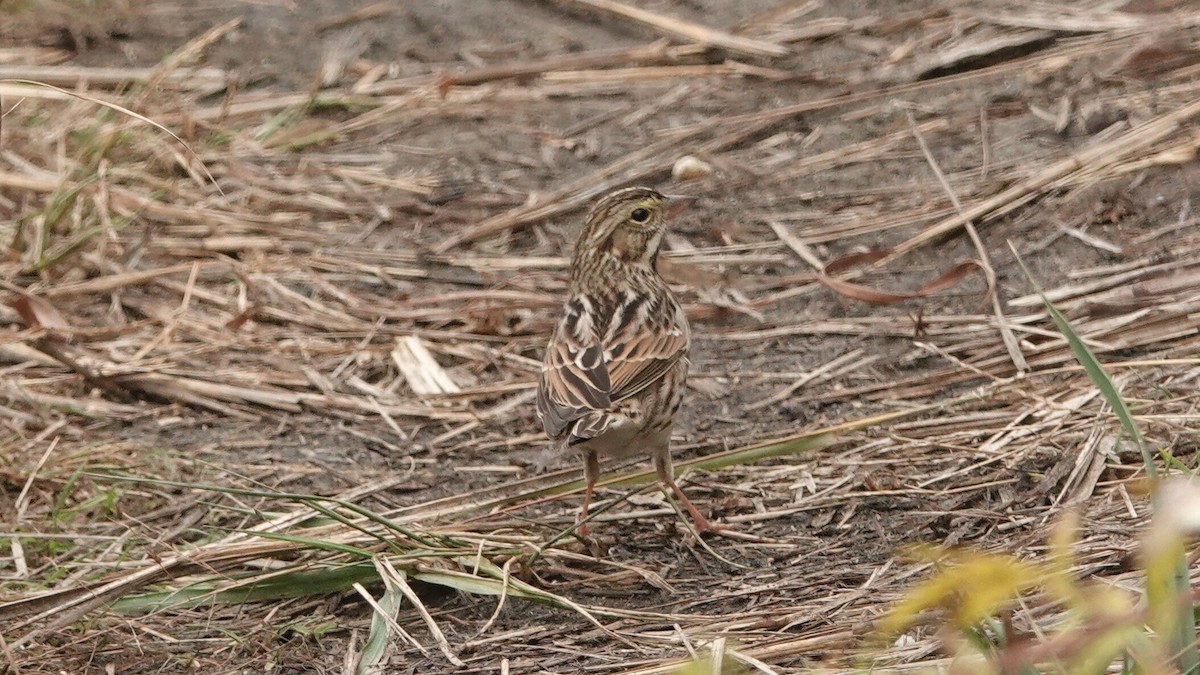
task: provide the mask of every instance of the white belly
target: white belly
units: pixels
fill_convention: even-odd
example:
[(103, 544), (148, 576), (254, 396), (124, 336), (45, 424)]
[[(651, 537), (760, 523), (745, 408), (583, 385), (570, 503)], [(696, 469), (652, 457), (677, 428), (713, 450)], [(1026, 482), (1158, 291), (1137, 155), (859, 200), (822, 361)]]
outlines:
[(604, 433), (575, 446), (579, 451), (593, 451), (605, 456), (621, 458), (639, 454), (648, 455), (668, 445), (670, 430), (650, 431), (643, 429), (639, 423), (624, 416), (616, 416)]

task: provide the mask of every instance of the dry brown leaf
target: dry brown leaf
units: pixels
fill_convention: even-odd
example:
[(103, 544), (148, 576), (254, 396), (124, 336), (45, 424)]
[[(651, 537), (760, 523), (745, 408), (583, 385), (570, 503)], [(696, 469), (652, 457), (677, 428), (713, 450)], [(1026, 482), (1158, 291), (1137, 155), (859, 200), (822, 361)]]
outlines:
[(7, 303), (14, 309), (30, 328), (35, 329), (42, 328), (59, 331), (70, 331), (71, 327), (59, 310), (43, 298), (27, 293), (21, 293)]
[(242, 327), (253, 315), (257, 311), (257, 307), (253, 306), (248, 307), (226, 322), (224, 326), (227, 330), (236, 331)]
[(1171, 71), (1194, 65), (1200, 61), (1200, 52), (1190, 43), (1178, 37), (1164, 39), (1159, 36), (1142, 42), (1118, 60), (1112, 70), (1126, 76), (1138, 79), (1151, 79)]
[(893, 254), (891, 249), (881, 249), (842, 257), (827, 264), (818, 275), (818, 280), (832, 290), (844, 296), (872, 304), (883, 305), (895, 304), (908, 300), (920, 298), (956, 285), (974, 270), (983, 271), (983, 267), (978, 260), (971, 260), (960, 263), (914, 291), (907, 292), (886, 291), (834, 278), (832, 275), (860, 266), (869, 265), (884, 259)]

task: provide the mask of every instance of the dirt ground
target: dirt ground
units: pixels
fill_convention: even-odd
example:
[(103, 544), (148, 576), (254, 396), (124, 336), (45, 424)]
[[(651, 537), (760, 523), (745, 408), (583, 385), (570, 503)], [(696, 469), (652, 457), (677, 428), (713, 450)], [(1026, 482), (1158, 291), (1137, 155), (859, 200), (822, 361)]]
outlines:
[[(518, 571), (521, 578), (578, 604), (627, 613), (594, 624), (579, 611), (461, 591), (414, 579), (412, 585), (462, 665), (453, 665), (410, 602), (396, 619), (412, 639), (394, 637), (380, 672), (666, 672), (723, 636), (747, 670), (945, 666), (934, 620), (879, 645), (871, 626), (931, 566), (908, 556), (915, 544), (967, 545), (1037, 557), (1052, 523), (1068, 506), (1081, 514), (1079, 575), (1122, 583), (1130, 576), (1147, 505), (1135, 489), (1141, 460), (1072, 358), (1014, 259), (1014, 248), (1105, 362), (1138, 364), (1114, 370), (1152, 442), (1195, 470), (1198, 301), (1197, 274), (1195, 116), (1180, 116), (1170, 131), (1128, 151), (1117, 142), (1194, 103), (1200, 90), (1200, 26), (1186, 2), (1084, 3), (1073, 9), (1020, 3), (656, 0), (639, 7), (786, 48), (778, 57), (709, 48), (574, 2), (129, 1), (104, 11), (35, 2), (13, 8), (0, 47), (66, 49), (57, 67), (153, 67), (208, 30), (239, 19), (185, 62), (221, 71), (213, 92), (165, 79), (156, 96), (99, 82), (88, 90), (163, 123), (193, 146), (221, 189), (180, 168), (179, 149), (163, 138), (110, 159), (106, 168), (124, 224), (87, 243), (66, 265), (30, 272), (28, 250), (9, 245), (55, 193), (21, 186), (12, 175), (64, 174), (61, 155), (88, 118), (86, 101), (67, 103), (78, 128), (37, 127), (14, 112), (5, 121), (0, 233), (12, 251), (0, 279), (48, 298), (85, 336), (72, 345), (113, 363), (128, 397), (104, 392), (62, 364), (15, 350), (31, 339), (19, 309), (0, 305), (1, 512), (8, 532), (75, 533), (71, 544), (26, 545), (27, 571), (0, 555), (0, 617), (13, 622), (49, 605), (21, 604), (39, 593), (97, 583), (287, 512), (277, 500), (197, 489), (207, 485), (353, 498), (404, 523), (545, 541), (572, 521), (579, 493), (523, 502), (464, 520), (438, 520), (431, 508), (577, 476), (577, 460), (565, 456), (549, 476), (532, 476), (528, 462), (543, 446), (530, 387), (566, 281), (565, 261), (587, 204), (610, 188), (639, 183), (700, 198), (672, 228), (662, 269), (693, 318), (692, 386), (674, 438), (680, 464), (776, 438), (892, 414), (837, 434), (821, 448), (686, 474), (685, 488), (701, 508), (736, 531), (698, 545), (654, 489), (641, 492), (600, 517), (591, 546), (576, 541)], [(349, 672), (371, 627), (372, 609), (354, 590), (165, 610), (142, 616), (95, 607), (71, 623), (3, 631), (8, 644), (39, 631), (6, 656), (18, 672)], [(911, 291), (966, 260), (983, 262), (946, 289), (887, 306), (823, 285), (813, 264), (898, 246), (896, 258), (848, 278), (877, 290)], [(418, 336), (461, 393), (433, 398), (416, 394), (392, 357), (397, 338)], [(935, 229), (957, 213), (948, 188), (965, 210), (1018, 190), (972, 218), (983, 252), (961, 225)], [(687, 154), (709, 163), (711, 176), (675, 181), (670, 167)], [(227, 580), (272, 567), (263, 557), (207, 570)], [(188, 484), (116, 484), (93, 474), (107, 471)], [(165, 270), (151, 281), (87, 284), (141, 270)], [(985, 266), (994, 269), (1000, 319), (987, 295)], [(631, 492), (616, 486), (602, 491), (602, 506)], [(1050, 614), (1036, 611), (1017, 620), (1025, 630)], [(139, 176), (122, 173), (121, 155), (139, 162)], [(1006, 326), (1027, 367), (1004, 346)]]

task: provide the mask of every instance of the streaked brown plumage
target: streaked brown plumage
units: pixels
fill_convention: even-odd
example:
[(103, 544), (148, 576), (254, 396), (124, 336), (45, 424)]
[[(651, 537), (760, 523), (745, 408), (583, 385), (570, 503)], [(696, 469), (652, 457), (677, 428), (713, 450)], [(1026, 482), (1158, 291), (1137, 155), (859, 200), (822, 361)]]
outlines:
[(670, 200), (652, 189), (637, 187), (615, 191), (599, 201), (589, 213), (577, 243), (571, 266), (572, 279), (563, 315), (551, 337), (543, 364), (537, 399), (539, 420), (559, 451), (574, 449), (583, 454), (587, 487), (579, 518), (585, 519), (599, 472), (599, 455), (622, 456), (643, 452), (651, 455), (660, 481), (680, 499), (700, 532), (713, 529), (674, 481), (670, 450), (670, 431), (683, 397), (687, 375), (690, 334), (685, 315), (654, 267), (665, 227), (665, 213)]

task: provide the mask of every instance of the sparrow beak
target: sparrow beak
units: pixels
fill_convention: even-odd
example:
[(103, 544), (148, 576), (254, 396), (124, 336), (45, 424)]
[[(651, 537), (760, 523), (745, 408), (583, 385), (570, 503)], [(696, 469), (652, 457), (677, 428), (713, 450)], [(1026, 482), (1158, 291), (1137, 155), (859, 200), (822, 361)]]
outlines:
[(665, 215), (668, 217), (675, 217), (686, 211), (689, 206), (698, 199), (696, 196), (688, 195), (664, 195), (666, 202)]

